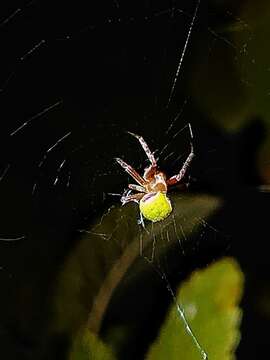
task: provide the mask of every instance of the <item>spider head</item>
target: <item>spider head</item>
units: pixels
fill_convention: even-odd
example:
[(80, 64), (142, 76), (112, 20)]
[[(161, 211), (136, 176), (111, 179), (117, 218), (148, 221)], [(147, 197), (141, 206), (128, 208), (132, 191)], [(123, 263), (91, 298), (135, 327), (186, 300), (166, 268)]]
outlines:
[(172, 210), (171, 202), (170, 201), (164, 192), (150, 192), (143, 196), (139, 203), (139, 207), (142, 214), (146, 219), (151, 221), (153, 222), (157, 222), (163, 220), (167, 217), (168, 217)]

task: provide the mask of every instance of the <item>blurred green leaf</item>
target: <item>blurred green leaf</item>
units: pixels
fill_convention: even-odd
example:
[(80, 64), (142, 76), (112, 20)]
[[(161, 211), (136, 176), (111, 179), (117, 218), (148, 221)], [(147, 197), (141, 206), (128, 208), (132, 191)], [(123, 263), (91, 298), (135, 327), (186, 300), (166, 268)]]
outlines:
[(69, 358), (69, 360), (115, 360), (113, 353), (110, 348), (106, 345), (93, 334), (89, 330), (85, 329), (78, 334), (73, 343)]
[(56, 322), (53, 328), (60, 332), (76, 333), (80, 327), (87, 322), (90, 330), (94, 333), (98, 333), (112, 295), (123, 279), (129, 268), (133, 265), (133, 274), (142, 272), (149, 264), (145, 261), (138, 261), (143, 250), (143, 256), (154, 257), (154, 261), (171, 247), (178, 246), (192, 234), (206, 227), (205, 219), (218, 209), (221, 203), (219, 198), (207, 195), (183, 195), (178, 193), (171, 196), (173, 207), (173, 212), (168, 218), (158, 223), (146, 222), (146, 229), (138, 224), (139, 212), (137, 204), (129, 204), (125, 206), (113, 206), (98, 219), (87, 229), (82, 230), (83, 236), (78, 245), (72, 252), (66, 262), (57, 280), (56, 307)]
[[(231, 258), (226, 258), (211, 265), (206, 269), (197, 271), (192, 275), (190, 279), (181, 286), (177, 293), (177, 300), (184, 310), (186, 318), (193, 332), (201, 346), (208, 355), (208, 359), (215, 360), (230, 360), (234, 359), (234, 351), (239, 343), (240, 337), (239, 327), (242, 313), (238, 305), (242, 295), (243, 290), (244, 276), (235, 260)], [(167, 359), (174, 360), (184, 359), (193, 360), (197, 360), (202, 358), (199, 351), (178, 315), (175, 304), (173, 304), (157, 340), (151, 348), (147, 356), (147, 360), (162, 360)]]
[[(210, 29), (207, 35), (202, 32), (201, 37), (197, 42), (199, 47), (195, 53), (194, 65), (189, 82), (190, 89), (200, 109), (204, 114), (204, 118), (208, 119), (217, 126), (229, 132), (235, 132), (247, 126), (252, 119), (260, 120), (265, 129), (263, 143), (256, 155), (258, 170), (265, 183), (269, 183), (270, 179), (269, 153), (270, 149), (270, 108), (269, 96), (270, 70), (269, 66), (270, 60), (269, 40), (270, 32), (270, 2), (266, 0), (260, 0), (260, 7), (256, 1), (231, 2), (232, 8), (226, 6), (226, 14), (230, 20), (225, 23), (216, 23), (215, 27)], [(224, 11), (222, 4), (220, 11)], [(207, 52), (210, 47), (211, 51)], [(199, 82), (201, 86), (197, 86)]]

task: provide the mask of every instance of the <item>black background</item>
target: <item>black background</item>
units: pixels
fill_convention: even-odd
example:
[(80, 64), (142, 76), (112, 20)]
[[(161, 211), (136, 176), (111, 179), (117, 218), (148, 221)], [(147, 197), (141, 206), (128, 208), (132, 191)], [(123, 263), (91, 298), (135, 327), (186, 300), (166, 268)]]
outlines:
[[(15, 1), (2, 1), (0, 12), (0, 33), (1, 55), (0, 78), (0, 162), (2, 174), (7, 171), (0, 183), (0, 238), (26, 237), (21, 241), (0, 241), (1, 320), (0, 331), (0, 353), (2, 359), (64, 359), (67, 342), (65, 335), (53, 338), (48, 335), (47, 325), (51, 315), (51, 287), (63, 261), (79, 240), (77, 229), (86, 226), (92, 218), (100, 214), (116, 200), (106, 195), (110, 192), (122, 192), (127, 180), (112, 158), (120, 155), (142, 170), (144, 163), (143, 153), (139, 153), (125, 131), (130, 130), (145, 136), (152, 148), (162, 148), (171, 138), (173, 134), (165, 134), (173, 119), (186, 102), (180, 119), (172, 133), (180, 129), (190, 120), (193, 126), (197, 156), (192, 169), (191, 191), (221, 196), (225, 199), (223, 207), (212, 221), (230, 236), (230, 241), (222, 241), (184, 256), (180, 279), (195, 269), (223, 255), (234, 255), (238, 260), (246, 276), (246, 286), (243, 307), (242, 340), (237, 352), (238, 359), (259, 358), (268, 351), (268, 326), (269, 314), (260, 305), (269, 294), (268, 225), (268, 193), (258, 191), (258, 186), (262, 183), (256, 167), (256, 155), (260, 145), (267, 135), (262, 119), (255, 116), (236, 133), (225, 132), (212, 121), (211, 115), (198, 107), (188, 83), (197, 66), (212, 50), (207, 47), (200, 52), (201, 40), (209, 35), (209, 30), (232, 25), (245, 2), (232, 5), (228, 2), (202, 1), (172, 99), (168, 106), (168, 100), (179, 60), (184, 47), (196, 3), (188, 1), (108, 1), (92, 2), (38, 1), (31, 2)], [(175, 157), (187, 149), (188, 143), (185, 134), (170, 145)], [(140, 359), (150, 340), (142, 336), (133, 359)], [(161, 159), (161, 164), (169, 174), (178, 170), (175, 163)], [(70, 131), (69, 136), (47, 153), (48, 149)], [(123, 350), (122, 358), (131, 360), (128, 350)], [(223, 58), (217, 66), (223, 78)], [(24, 122), (29, 122), (21, 130), (12, 135)], [(158, 327), (158, 321), (150, 323), (154, 329)], [(156, 309), (161, 309), (162, 296)], [(104, 325), (112, 320), (109, 315)], [(230, 17), (228, 8), (236, 17)], [(64, 159), (66, 163), (58, 170)], [(172, 283), (180, 280), (172, 278)]]

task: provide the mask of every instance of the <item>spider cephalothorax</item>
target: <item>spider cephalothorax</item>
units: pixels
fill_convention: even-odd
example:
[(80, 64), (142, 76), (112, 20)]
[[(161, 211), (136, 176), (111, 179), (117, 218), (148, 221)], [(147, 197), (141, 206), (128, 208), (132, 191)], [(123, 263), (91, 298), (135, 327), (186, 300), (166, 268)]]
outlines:
[[(130, 191), (124, 193), (121, 198), (121, 201), (123, 205), (129, 202), (133, 201), (139, 204), (140, 211), (143, 217), (153, 222), (156, 222), (164, 219), (171, 213), (172, 209), (171, 203), (166, 194), (169, 187), (178, 183), (184, 179), (188, 168), (194, 156), (193, 147), (191, 142), (191, 151), (178, 174), (167, 179), (166, 174), (158, 169), (157, 162), (144, 139), (140, 136), (130, 132), (129, 133), (138, 139), (146, 154), (150, 162), (150, 166), (145, 169), (143, 176), (139, 175), (135, 169), (134, 169), (120, 158), (116, 158), (116, 160), (123, 168), (138, 184), (129, 184), (128, 187)], [(188, 124), (190, 131), (191, 137), (192, 139), (192, 133), (190, 124)], [(138, 192), (131, 194), (132, 190)]]

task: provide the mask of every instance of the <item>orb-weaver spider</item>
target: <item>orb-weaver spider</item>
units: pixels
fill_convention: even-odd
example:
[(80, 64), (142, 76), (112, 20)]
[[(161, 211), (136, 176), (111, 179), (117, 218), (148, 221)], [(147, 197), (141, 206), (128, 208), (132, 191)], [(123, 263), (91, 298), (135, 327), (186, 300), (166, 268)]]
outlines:
[[(129, 202), (135, 202), (139, 204), (141, 214), (145, 218), (153, 222), (161, 221), (171, 214), (172, 208), (171, 203), (167, 195), (168, 187), (177, 184), (183, 180), (191, 163), (191, 162), (195, 155), (192, 142), (193, 136), (190, 122), (188, 125), (191, 138), (191, 150), (181, 169), (178, 174), (167, 179), (167, 177), (165, 173), (159, 170), (154, 154), (150, 151), (149, 147), (143, 137), (130, 132), (127, 132), (138, 139), (150, 162), (150, 166), (145, 169), (142, 177), (135, 169), (120, 158), (115, 159), (121, 166), (138, 184), (128, 184), (129, 191), (123, 193), (121, 200), (122, 206)], [(130, 194), (131, 190), (138, 192), (134, 194)]]

